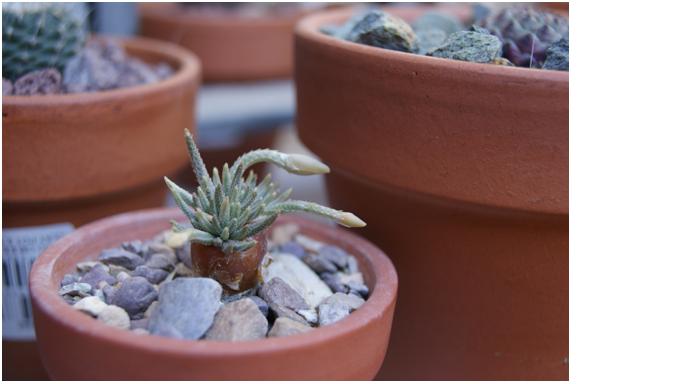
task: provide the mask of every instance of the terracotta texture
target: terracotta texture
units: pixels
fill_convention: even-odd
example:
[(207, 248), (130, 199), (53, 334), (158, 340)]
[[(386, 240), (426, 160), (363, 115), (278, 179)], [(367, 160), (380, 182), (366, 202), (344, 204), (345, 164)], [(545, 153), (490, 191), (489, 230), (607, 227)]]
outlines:
[(258, 268), (262, 261), (267, 251), (267, 241), (264, 234), (260, 234), (256, 236), (257, 244), (251, 248), (243, 252), (233, 252), (226, 254), (219, 248), (206, 246), (201, 244), (193, 243), (191, 247), (192, 262), (194, 270), (202, 276), (209, 277), (221, 283), (224, 289), (230, 292), (240, 292), (253, 287), (258, 283)]
[[(568, 379), (568, 73), (462, 62), (397, 52), (351, 43), (318, 33), (320, 25), (345, 21), (352, 13), (341, 10), (308, 16), (297, 25), (295, 41), (297, 96), (297, 124), (302, 141), (335, 171), (325, 178), (332, 207), (360, 213), (370, 225), (360, 232), (389, 253), (400, 275), (403, 287), (387, 360), (378, 378), (388, 379)], [(422, 13), (426, 8), (404, 8), (389, 11), (409, 20)]]
[[(176, 209), (156, 209), (114, 216), (85, 226), (49, 247), (37, 260), (31, 272), (30, 281), (31, 296), (41, 356), (52, 379), (146, 379), (169, 380), (198, 379), (282, 379), (372, 379), (381, 365), (388, 342), (397, 290), (397, 275), (389, 259), (377, 248), (365, 240), (345, 230), (293, 216), (281, 216), (277, 223), (296, 222), (306, 235), (338, 246), (355, 255), (371, 290), (370, 298), (360, 309), (338, 323), (303, 334), (287, 337), (235, 343), (179, 340), (155, 336), (141, 336), (127, 331), (114, 329), (71, 308), (56, 293), (62, 276), (75, 268), (77, 262), (96, 258), (100, 250), (134, 238), (148, 238), (169, 227), (169, 219), (182, 220), (184, 216)], [(65, 344), (69, 346), (67, 354), (64, 349)]]
[(187, 48), (198, 55), (202, 63), (203, 80), (208, 81), (234, 81), (290, 77), (292, 73), (293, 59), (292, 47), (293, 29), (296, 22), (303, 13), (286, 16), (274, 16), (255, 18), (243, 18), (236, 14), (228, 11), (222, 12), (215, 12), (209, 16), (196, 12), (189, 12), (174, 4), (145, 4), (140, 6), (141, 35), (173, 42)]
[[(158, 83), (97, 93), (39, 96), (3, 96), (2, 134), (3, 138), (3, 228), (68, 222), (78, 226), (96, 219), (124, 211), (165, 205), (166, 187), (158, 180), (164, 175), (172, 175), (188, 163), (184, 145), (177, 140), (185, 126), (194, 130), (194, 101), (199, 79), (199, 63), (193, 53), (166, 43), (134, 38), (122, 42), (129, 54), (150, 62), (166, 61), (178, 71), (170, 78)], [(44, 379), (34, 342), (3, 342), (5, 353), (3, 359), (3, 379)]]

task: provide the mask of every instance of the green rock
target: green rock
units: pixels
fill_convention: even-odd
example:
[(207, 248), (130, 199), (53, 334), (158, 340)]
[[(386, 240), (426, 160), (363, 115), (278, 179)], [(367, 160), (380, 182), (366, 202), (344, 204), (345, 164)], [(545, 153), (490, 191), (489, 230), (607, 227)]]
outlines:
[(417, 37), (410, 25), (401, 19), (378, 10), (372, 10), (367, 13), (354, 27), (350, 32), (347, 39), (353, 42), (359, 43), (392, 50), (407, 52), (413, 52), (417, 50)]
[(481, 63), (488, 63), (501, 56), (502, 48), (502, 43), (498, 37), (490, 34), (473, 31), (460, 31), (450, 35), (444, 45), (427, 54), (429, 56)]

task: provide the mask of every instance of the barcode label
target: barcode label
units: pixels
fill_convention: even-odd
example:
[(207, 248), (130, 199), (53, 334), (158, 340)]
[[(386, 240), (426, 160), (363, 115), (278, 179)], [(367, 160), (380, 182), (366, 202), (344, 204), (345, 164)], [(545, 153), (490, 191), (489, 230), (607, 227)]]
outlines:
[(55, 241), (74, 230), (74, 226), (69, 223), (50, 224), (52, 225), (2, 229), (2, 275), (3, 293), (2, 304), (3, 340), (34, 340), (35, 336), (28, 287), (28, 278), (31, 266), (41, 252)]

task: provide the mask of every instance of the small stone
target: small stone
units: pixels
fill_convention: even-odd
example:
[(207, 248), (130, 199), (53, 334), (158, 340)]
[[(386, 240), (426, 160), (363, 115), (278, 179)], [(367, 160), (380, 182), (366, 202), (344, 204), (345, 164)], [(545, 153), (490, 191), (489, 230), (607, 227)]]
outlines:
[(132, 240), (134, 241), (124, 242), (121, 246), (121, 248), (127, 251), (143, 256), (146, 250), (146, 248), (142, 241), (138, 240)]
[(131, 275), (127, 272), (121, 271), (116, 275), (116, 279), (117, 281), (122, 283), (122, 282), (131, 277)]
[(213, 340), (238, 341), (259, 339), (265, 337), (268, 330), (268, 322), (254, 301), (245, 298), (240, 300), (225, 304), (220, 309), (216, 315), (213, 324), (206, 334), (206, 339)]
[(436, 49), (442, 46), (446, 40), (448, 35), (442, 30), (434, 28), (430, 29), (427, 29), (416, 32), (417, 37), (418, 41), (418, 49), (417, 53), (423, 55)]
[(175, 275), (179, 277), (190, 277), (194, 276), (194, 270), (188, 267), (183, 263), (182, 262), (175, 265)]
[(107, 304), (111, 304), (113, 299), (113, 297), (117, 289), (117, 288), (107, 285), (102, 288), (102, 292), (104, 296), (104, 300)]
[(265, 317), (266, 316), (268, 315), (269, 307), (267, 303), (261, 298), (257, 296), (248, 296), (248, 298), (254, 302)]
[(76, 264), (77, 271), (81, 272), (82, 273), (86, 273), (90, 271), (93, 267), (98, 266), (98, 265), (104, 267), (109, 273), (109, 267), (105, 265), (98, 261), (83, 261), (85, 262), (80, 262)]
[(98, 316), (107, 306), (107, 304), (99, 298), (95, 296), (90, 296), (82, 299), (75, 303), (72, 308), (74, 308), (88, 314), (92, 316)]
[(80, 282), (89, 284), (93, 287), (97, 287), (101, 282), (105, 282), (110, 285), (115, 284), (117, 280), (109, 274), (108, 270), (105, 266), (101, 264), (97, 264), (92, 267), (86, 274), (81, 277)]
[(61, 281), (60, 286), (61, 287), (78, 282), (79, 278), (79, 277), (73, 274), (66, 274)]
[(359, 284), (364, 284), (364, 280), (362, 274), (360, 273), (347, 274), (343, 273), (338, 273), (339, 279), (341, 283), (347, 285), (352, 282), (361, 283)]
[(276, 250), (280, 253), (285, 253), (293, 255), (299, 258), (303, 258), (306, 254), (304, 247), (298, 243), (293, 241), (289, 241), (279, 246)]
[(124, 329), (129, 329), (131, 326), (131, 321), (127, 312), (123, 308), (113, 305), (108, 305), (98, 314), (98, 319), (106, 324), (117, 328)]
[(196, 340), (203, 336), (212, 324), (216, 313), (222, 305), (220, 301), (222, 288), (218, 282), (209, 278), (178, 278), (161, 285), (159, 295), (159, 304), (150, 317), (149, 329), (151, 334), (179, 338)]
[(337, 293), (337, 292), (346, 293), (348, 292), (348, 287), (341, 283), (339, 276), (335, 273), (324, 273), (320, 275), (320, 276), (323, 281), (328, 285), (332, 292)]
[(286, 254), (272, 254), (272, 261), (262, 272), (264, 280), (267, 282), (276, 277), (280, 278), (298, 293), (308, 304), (310, 308), (314, 308), (318, 306), (320, 302), (327, 297), (332, 295), (330, 288), (321, 280), (319, 276), (302, 261), (294, 256)]
[(13, 91), (15, 95), (30, 95), (53, 94), (59, 93), (62, 79), (60, 72), (52, 68), (48, 68), (31, 72), (20, 77), (14, 82)]
[(387, 49), (408, 52), (416, 51), (417, 45), (417, 38), (411, 26), (401, 19), (379, 10), (371, 10), (354, 26), (348, 36), (348, 40), (359, 43)]
[(154, 312), (157, 308), (159, 304), (159, 302), (157, 301), (153, 301), (155, 302), (152, 302), (145, 312), (143, 318), (150, 318)]
[(72, 57), (66, 64), (63, 71), (63, 88), (68, 93), (74, 93), (87, 92), (89, 89), (89, 79), (90, 73), (84, 56), (82, 54)]
[(269, 305), (269, 309), (273, 313), (275, 318), (279, 318), (283, 317), (308, 325), (308, 321), (304, 317), (293, 310), (284, 306), (274, 303)]
[(274, 277), (261, 286), (258, 293), (260, 297), (264, 299), (271, 306), (275, 304), (280, 305), (293, 310), (301, 310), (310, 309), (309, 305), (306, 302), (297, 292), (279, 277)]
[(443, 46), (427, 53), (428, 57), (429, 56), (481, 63), (488, 63), (502, 54), (502, 43), (498, 37), (487, 33), (483, 33), (475, 31), (459, 31), (450, 35)]
[(341, 320), (349, 315), (354, 310), (360, 307), (364, 303), (363, 299), (357, 296), (340, 293), (336, 293), (329, 297), (322, 302), (318, 308), (319, 319), (319, 323), (321, 326), (328, 325)]
[(304, 256), (301, 260), (314, 271), (319, 274), (327, 272), (333, 272), (337, 271), (337, 267), (330, 261), (326, 259), (321, 257), (318, 254), (310, 253)]
[(143, 277), (153, 284), (158, 284), (164, 280), (170, 273), (162, 269), (151, 268), (146, 265), (141, 265), (136, 268), (133, 272), (132, 276), (139, 276)]
[(447, 36), (451, 34), (464, 29), (464, 27), (457, 18), (445, 13), (436, 11), (428, 11), (424, 13), (412, 23), (412, 27), (415, 32), (419, 34), (420, 31), (438, 30), (443, 32)]
[(84, 297), (89, 295), (93, 287), (86, 283), (73, 283), (64, 286), (59, 289), (58, 294), (61, 295), (69, 295), (73, 296), (75, 295)]
[(298, 233), (300, 229), (298, 225), (291, 223), (280, 225), (273, 228), (270, 240), (275, 245), (281, 245), (292, 241), (294, 235)]
[(347, 252), (340, 248), (336, 246), (330, 245), (325, 245), (319, 250), (318, 255), (323, 258), (333, 263), (340, 269), (346, 268), (348, 262), (349, 256)]
[(495, 58), (491, 63), (492, 64), (506, 66), (510, 66), (514, 67), (515, 66), (514, 63), (503, 57), (497, 57), (499, 58)]
[(138, 319), (142, 317), (145, 311), (153, 301), (157, 299), (158, 294), (153, 285), (148, 282), (144, 277), (132, 277), (123, 281), (115, 293), (112, 299), (112, 304), (116, 305), (124, 309), (132, 319)]
[(316, 311), (311, 309), (307, 309), (303, 310), (296, 310), (295, 312), (306, 320), (308, 323), (315, 324), (318, 322), (318, 316)]
[(143, 260), (142, 257), (134, 253), (124, 250), (120, 248), (114, 248), (110, 249), (107, 249), (101, 252), (99, 259), (106, 264), (118, 265), (125, 268), (129, 270), (133, 270), (139, 265), (143, 264)]
[(11, 95), (13, 92), (13, 85), (11, 81), (7, 79), (3, 78), (2, 81), (2, 95)]
[(369, 294), (369, 289), (365, 284), (356, 282), (357, 281), (352, 281), (347, 284), (349, 290), (348, 294), (354, 294), (365, 299), (367, 299), (367, 298)]
[(301, 234), (295, 236), (295, 241), (304, 247), (307, 251), (311, 251), (316, 253), (326, 244), (319, 241), (313, 239)]
[(176, 261), (175, 250), (161, 242), (152, 242), (148, 244), (148, 246), (145, 255), (147, 261), (153, 254), (162, 254), (167, 256), (169, 260), (173, 260), (174, 265)]
[(175, 266), (176, 260), (175, 253), (171, 254), (171, 255), (163, 253), (155, 253), (150, 256), (145, 265), (150, 268), (167, 270), (168, 271), (172, 270)]
[(290, 319), (285, 317), (280, 317), (275, 320), (272, 328), (268, 333), (268, 337), (281, 337), (294, 335), (307, 332), (313, 329), (312, 327)]
[(193, 268), (191, 254), (191, 245), (188, 241), (186, 244), (181, 247), (175, 249), (177, 259), (181, 261), (185, 266), (189, 268)]
[(147, 330), (149, 325), (149, 318), (141, 318), (143, 319), (134, 320), (130, 321), (130, 329), (143, 329)]
[(542, 68), (549, 70), (554, 70), (569, 71), (569, 44), (568, 39), (563, 38), (549, 46), (546, 51), (546, 58)]
[(109, 271), (110, 275), (116, 278), (120, 272), (125, 272), (126, 274), (130, 274), (132, 271), (120, 266), (116, 265), (109, 265)]

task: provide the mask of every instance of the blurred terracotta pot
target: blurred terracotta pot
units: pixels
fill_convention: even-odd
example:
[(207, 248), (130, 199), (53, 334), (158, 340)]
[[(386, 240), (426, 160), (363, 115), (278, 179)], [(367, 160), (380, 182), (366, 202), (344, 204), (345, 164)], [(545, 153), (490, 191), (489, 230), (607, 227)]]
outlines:
[(140, 4), (141, 35), (173, 42), (187, 48), (199, 56), (202, 66), (203, 80), (208, 81), (235, 81), (291, 77), (293, 62), (293, 29), (296, 22), (303, 14), (302, 12), (280, 15), (268, 15), (256, 18), (246, 18), (230, 10), (222, 10), (201, 12), (185, 9), (177, 4), (168, 3), (164, 4)]
[[(52, 379), (91, 379), (221, 380), (364, 379), (372, 379), (383, 361), (389, 337), (397, 289), (397, 275), (389, 259), (376, 247), (360, 237), (341, 229), (293, 216), (282, 216), (277, 223), (296, 223), (307, 236), (336, 245), (355, 255), (371, 290), (370, 298), (361, 308), (340, 322), (303, 334), (279, 338), (242, 342), (188, 341), (148, 335), (143, 336), (110, 327), (73, 309), (58, 296), (57, 292), (62, 275), (73, 270), (78, 262), (95, 258), (100, 249), (115, 246), (126, 240), (149, 238), (169, 227), (169, 219), (181, 220), (185, 217), (177, 209), (157, 209), (118, 215), (85, 226), (55, 243), (38, 258), (31, 272), (30, 289), (40, 351), (47, 369)], [(64, 345), (69, 345), (69, 353), (64, 352)]]
[[(194, 101), (200, 75), (199, 62), (193, 54), (172, 44), (146, 39), (133, 38), (121, 41), (128, 54), (152, 63), (167, 62), (177, 71), (171, 77), (158, 83), (94, 93), (34, 96), (3, 96), (3, 155), (3, 228), (30, 226), (67, 222), (77, 226), (118, 212), (165, 205), (166, 187), (159, 181), (162, 176), (174, 174), (188, 162), (184, 146), (178, 139), (186, 126), (194, 131)], [(3, 379), (35, 379), (43, 377), (35, 349), (35, 343), (3, 341)]]
[[(352, 13), (344, 10), (310, 15), (297, 25), (295, 41), (297, 96), (297, 124), (302, 141), (335, 170), (326, 179), (331, 206), (359, 213), (369, 224), (361, 233), (390, 253), (403, 285), (386, 362), (378, 377), (386, 379), (568, 379), (568, 73), (462, 62), (403, 53), (348, 42), (319, 33), (321, 25), (343, 23)], [(388, 11), (409, 20), (419, 16), (426, 8), (403, 8)]]

